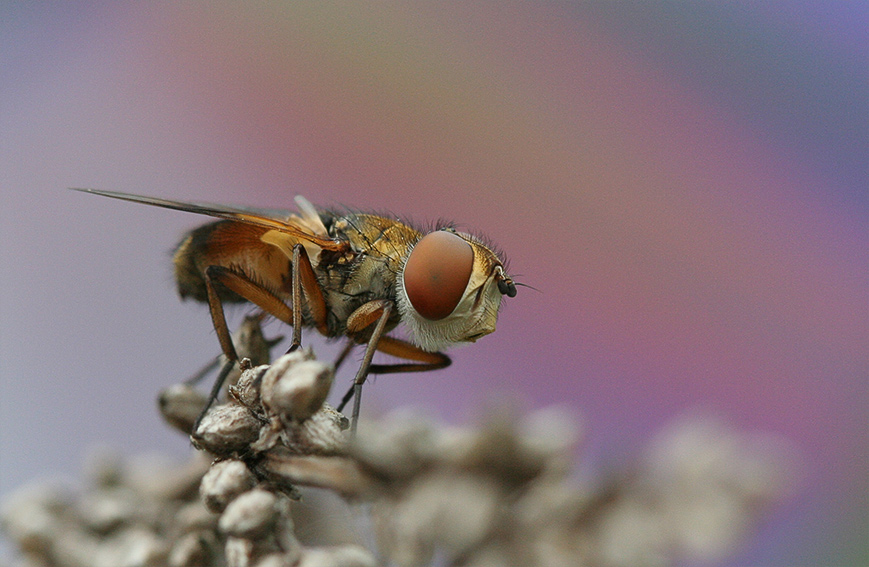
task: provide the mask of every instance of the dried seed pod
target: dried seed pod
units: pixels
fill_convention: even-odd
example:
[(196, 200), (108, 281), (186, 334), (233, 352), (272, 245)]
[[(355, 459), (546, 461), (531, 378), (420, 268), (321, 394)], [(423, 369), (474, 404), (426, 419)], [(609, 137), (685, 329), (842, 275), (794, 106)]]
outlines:
[(248, 539), (235, 537), (227, 537), (224, 549), (226, 564), (227, 567), (253, 567), (256, 557), (256, 544), (252, 541)]
[(175, 513), (173, 521), (175, 533), (199, 532), (216, 529), (218, 518), (215, 512), (208, 509), (203, 498), (182, 505)]
[(9, 538), (14, 541), (22, 552), (42, 556), (50, 553), (55, 539), (59, 534), (67, 530), (65, 517), (72, 516), (72, 495), (54, 486), (27, 486), (14, 492), (4, 503), (0, 515), (0, 527)]
[(324, 403), (320, 409), (308, 419), (301, 423), (294, 422), (286, 424), (278, 429), (278, 433), (284, 446), (292, 453), (303, 455), (313, 454), (322, 455), (341, 455), (346, 452), (349, 435), (347, 431), (349, 421), (345, 416)]
[[(759, 510), (792, 484), (780, 441), (737, 434), (716, 422), (689, 420), (664, 431), (638, 465), (604, 483), (577, 487), (571, 481), (570, 468), (579, 434), (563, 414), (546, 410), (521, 419), (514, 410), (493, 413), (476, 428), (440, 427), (422, 420), (417, 411), (377, 424), (365, 424), (349, 450), (346, 418), (319, 400), (327, 382), (326, 366), (312, 361), (310, 351), (283, 357), (274, 366), (248, 370), (231, 393), (233, 401), (208, 413), (194, 437), (195, 443), (220, 457), (215, 463), (205, 455), (183, 467), (160, 467), (153, 459), (124, 466), (115, 458), (92, 467), (90, 489), (77, 499), (43, 487), (34, 495), (17, 496), (0, 514), (0, 525), (23, 553), (23, 564), (44, 567), (100, 567), (166, 565), (173, 567), (365, 567), (377, 564), (419, 565), (433, 562), (465, 567), (567, 565), (664, 566), (722, 558), (746, 532)], [(306, 549), (295, 537), (290, 498), (300, 497), (295, 484), (321, 487), (355, 501), (369, 502), (379, 556), (352, 545)], [(316, 505), (308, 507), (320, 516), (298, 522), (310, 543), (338, 542), (315, 532), (320, 524), (346, 524)]]
[(292, 504), (290, 498), (283, 496), (279, 496), (276, 505), (278, 512), (278, 517), (274, 527), (273, 537), (274, 541), (278, 548), (282, 550), (284, 558), (292, 560), (293, 565), (300, 555), (302, 550), (302, 545), (296, 537), (294, 529), (294, 524), (291, 509)]
[(206, 453), (196, 453), (190, 461), (180, 466), (166, 462), (161, 462), (152, 455), (142, 459), (135, 459), (127, 466), (129, 470), (125, 484), (143, 495), (143, 499), (159, 504), (174, 501), (187, 501), (197, 496), (200, 482), (203, 474), (208, 470), (212, 460)]
[(254, 567), (296, 567), (298, 564), (298, 554), (288, 554), (280, 552), (276, 552), (267, 554), (257, 559), (253, 566)]
[(538, 409), (518, 422), (517, 432), (534, 451), (541, 455), (547, 462), (548, 468), (556, 467), (561, 474), (569, 474), (575, 460), (576, 450), (583, 437), (583, 431), (575, 417), (567, 408), (559, 407)]
[(385, 520), (379, 531), (380, 545), (395, 562), (402, 565), (421, 565), (431, 563), (435, 548), (439, 549), (446, 559), (456, 560), (483, 543), (498, 526), (498, 511), (504, 500), (500, 485), (473, 474), (442, 471), (422, 476), (405, 488), (392, 503), (382, 502), (383, 507), (374, 512)]
[(228, 505), (219, 520), (219, 527), (221, 531), (229, 536), (253, 540), (263, 537), (267, 532), (271, 530), (277, 520), (279, 511), (277, 506), (278, 498), (274, 493), (263, 489), (253, 489), (239, 496)]
[(370, 482), (360, 474), (358, 465), (347, 458), (333, 457), (295, 455), (287, 451), (275, 449), (264, 455), (257, 468), (258, 472), (271, 482), (294, 485), (312, 486), (331, 489), (348, 496), (356, 496), (370, 489)]
[(216, 558), (221, 555), (220, 545), (213, 531), (209, 530), (188, 532), (175, 541), (169, 553), (167, 562), (169, 567), (207, 567), (217, 563)]
[(304, 350), (287, 354), (275, 361), (263, 376), (261, 390), (262, 403), (267, 415), (281, 418), (285, 422), (303, 422), (320, 409), (331, 387), (333, 376), (333, 370), (331, 366), (315, 360), (310, 350)]
[(236, 453), (243, 452), (259, 437), (259, 433), (262, 423), (245, 407), (235, 404), (225, 404), (216, 407), (209, 411), (203, 418), (197, 430), (192, 434), (191, 439), (195, 447), (205, 450), (219, 456), (230, 456)]
[(230, 459), (215, 463), (203, 477), (200, 487), (200, 494), (208, 510), (217, 513), (223, 512), (228, 504), (239, 495), (254, 487), (256, 481), (253, 475), (244, 462)]
[(263, 413), (261, 401), (261, 387), (262, 379), (269, 366), (267, 365), (261, 365), (243, 371), (237, 383), (229, 387), (229, 393), (230, 397), (240, 404), (245, 406), (252, 411), (259, 414)]
[(98, 489), (104, 487), (118, 486), (126, 480), (127, 474), (121, 455), (117, 452), (107, 448), (99, 448), (90, 452), (86, 457), (83, 469), (85, 475), (90, 481), (92, 486)]
[[(72, 523), (62, 523), (57, 533), (53, 534), (49, 547), (44, 555), (34, 554), (37, 558), (37, 565), (51, 565), (55, 558), (62, 558), (62, 567), (96, 567), (98, 558), (106, 545), (105, 540), (96, 538)], [(110, 545), (114, 546), (117, 542), (113, 541)]]
[[(262, 330), (262, 322), (265, 316), (264, 312), (246, 316), (240, 326), (232, 335), (232, 342), (235, 347), (239, 362), (247, 360), (249, 366), (257, 366), (269, 364), (271, 357), (271, 348), (284, 339), (283, 335), (270, 339), (266, 339)], [(233, 368), (227, 376), (225, 383), (229, 388), (235, 386), (245, 371), (244, 365), (240, 365)], [(222, 353), (217, 359), (217, 366), (221, 367), (228, 361)]]
[(356, 441), (349, 446), (350, 454), (368, 474), (385, 482), (405, 480), (432, 466), (437, 457), (439, 438), (444, 436), (437, 434), (433, 425), (420, 416), (418, 412), (396, 412), (382, 423), (367, 424), (359, 430)]
[(302, 547), (293, 533), (293, 525), (290, 513), (290, 501), (285, 497), (271, 493), (263, 489), (255, 489), (242, 495), (230, 504), (221, 518), (221, 527), (226, 527), (228, 536), (225, 548), (227, 566), (253, 566), (273, 564), (279, 559), (283, 562), (279, 564), (295, 565), (302, 551)]
[(106, 533), (117, 528), (122, 525), (131, 523), (137, 518), (143, 510), (144, 503), (140, 495), (130, 488), (126, 487), (112, 487), (84, 495), (78, 504), (79, 517), (90, 530), (99, 533)]
[(161, 414), (167, 423), (183, 433), (190, 434), (196, 419), (206, 405), (207, 398), (188, 384), (176, 384), (162, 391), (159, 396), (158, 403)]
[(541, 473), (545, 467), (548, 455), (519, 435), (514, 420), (515, 412), (492, 412), (479, 429), (453, 436), (444, 448), (443, 454), (451, 464), (459, 469), (476, 471), (481, 475), (488, 476), (512, 486), (518, 486), (528, 482)]
[(379, 564), (373, 554), (363, 547), (356, 545), (343, 545), (326, 548), (308, 548), (304, 550), (300, 560), (294, 567), (375, 567)]
[(133, 527), (113, 535), (110, 541), (99, 546), (90, 564), (94, 567), (116, 567), (120, 565), (155, 567), (165, 564), (169, 551), (167, 542), (151, 531), (142, 527)]
[(239, 358), (249, 358), (253, 366), (268, 364), (270, 360), (270, 349), (283, 340), (284, 336), (279, 336), (272, 339), (266, 339), (263, 333), (261, 324), (264, 317), (263, 312), (258, 314), (246, 316), (238, 329), (232, 337)]

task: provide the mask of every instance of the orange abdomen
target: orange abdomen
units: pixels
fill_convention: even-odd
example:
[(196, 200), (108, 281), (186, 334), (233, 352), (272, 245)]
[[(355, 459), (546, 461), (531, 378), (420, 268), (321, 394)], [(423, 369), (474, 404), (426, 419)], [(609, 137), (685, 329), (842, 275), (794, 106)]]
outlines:
[[(204, 225), (188, 233), (177, 246), (173, 259), (178, 290), (182, 299), (191, 298), (201, 302), (207, 302), (207, 294), (205, 282), (205, 270), (212, 265), (222, 266), (244, 275), (249, 279), (261, 285), (279, 297), (288, 298), (291, 293), (291, 262), (278, 248), (262, 242), (261, 237), (268, 229), (244, 223), (223, 220)], [(244, 298), (218, 284), (216, 288), (222, 302), (244, 302)]]

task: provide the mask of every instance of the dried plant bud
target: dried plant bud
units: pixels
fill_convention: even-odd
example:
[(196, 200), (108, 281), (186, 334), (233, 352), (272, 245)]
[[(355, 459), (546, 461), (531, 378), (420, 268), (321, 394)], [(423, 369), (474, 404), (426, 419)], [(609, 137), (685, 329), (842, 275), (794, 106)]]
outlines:
[(99, 539), (73, 525), (64, 523), (53, 537), (49, 547), (44, 555), (39, 558), (37, 565), (51, 565), (55, 558), (62, 558), (62, 567), (94, 567), (106, 565), (106, 557), (118, 543), (117, 539), (110, 542)]
[(89, 529), (99, 533), (105, 533), (122, 525), (132, 523), (139, 515), (146, 503), (142, 501), (140, 495), (128, 487), (113, 487), (104, 490), (87, 494), (78, 502), (78, 513), (82, 520)]
[[(279, 336), (272, 339), (266, 339), (262, 330), (262, 322), (265, 316), (263, 312), (246, 316), (240, 326), (232, 335), (232, 341), (238, 355), (239, 365), (234, 367), (227, 376), (225, 382), (228, 387), (236, 385), (246, 368), (270, 364), (271, 348), (283, 340), (284, 336)], [(220, 368), (229, 361), (222, 353), (217, 359), (217, 364)]]
[(258, 438), (261, 422), (245, 407), (235, 404), (224, 404), (211, 409), (203, 418), (198, 428), (191, 437), (194, 446), (220, 456), (228, 456), (245, 451)]
[(583, 433), (575, 415), (566, 408), (562, 407), (552, 407), (536, 410), (518, 421), (517, 433), (531, 449), (547, 462), (547, 472), (564, 476), (569, 475), (574, 466), (576, 451), (583, 437)]
[(285, 497), (261, 488), (257, 488), (241, 495), (231, 503), (221, 517), (219, 525), (222, 532), (227, 535), (226, 554), (227, 565), (260, 565), (279, 564), (295, 565), (302, 551), (302, 547), (294, 536), (289, 500)]
[(143, 527), (136, 527), (127, 529), (112, 537), (111, 545), (103, 545), (99, 547), (90, 564), (94, 567), (115, 567), (120, 565), (155, 566), (165, 564), (169, 550), (166, 542), (156, 535)]
[(237, 460), (226, 460), (215, 463), (201, 480), (200, 493), (207, 509), (216, 513), (222, 512), (231, 501), (244, 492), (254, 487), (256, 480), (244, 462)]
[(291, 511), (292, 503), (290, 499), (285, 495), (279, 495), (277, 503), (278, 512), (278, 516), (272, 536), (274, 542), (281, 551), (285, 558), (293, 560), (290, 563), (297, 561), (302, 551), (302, 546), (295, 534), (295, 528)]
[(71, 514), (73, 506), (72, 494), (66, 492), (55, 486), (33, 487), (26, 486), (12, 494), (0, 510), (0, 526), (8, 537), (12, 539), (23, 552), (41, 556), (50, 552), (55, 537), (63, 531), (63, 518)]
[(294, 567), (376, 567), (378, 563), (370, 551), (357, 545), (344, 545), (327, 548), (311, 548), (305, 549), (300, 560)]
[(86, 456), (84, 467), (84, 474), (91, 481), (92, 485), (97, 488), (118, 486), (124, 481), (126, 474), (121, 455), (114, 451), (104, 448), (94, 450)]
[(254, 412), (259, 414), (263, 413), (260, 390), (264, 374), (269, 369), (269, 365), (260, 365), (243, 371), (237, 383), (229, 388), (230, 397), (240, 404), (245, 406)]
[(509, 487), (521, 485), (530, 481), (542, 473), (553, 453), (519, 432), (515, 418), (516, 411), (491, 412), (486, 420), (478, 430), (450, 436), (444, 439), (443, 453), (447, 460), (458, 469), (476, 471), (481, 475), (495, 477)]
[(160, 411), (163, 417), (169, 424), (183, 433), (190, 434), (195, 421), (205, 406), (207, 398), (188, 384), (176, 384), (162, 391), (159, 396), (158, 403)]
[(431, 466), (437, 457), (438, 436), (433, 425), (421, 418), (418, 412), (405, 412), (397, 411), (382, 423), (366, 423), (360, 429), (356, 440), (349, 448), (351, 455), (371, 477), (398, 481), (411, 478), (422, 470)]
[(431, 563), (436, 549), (446, 558), (459, 558), (478, 545), (498, 526), (497, 511), (503, 503), (503, 496), (498, 485), (471, 474), (452, 474), (447, 471), (441, 471), (424, 477), (407, 487), (402, 497), (392, 505), (386, 504), (374, 511), (377, 516), (389, 519), (378, 532), (380, 548), (396, 563), (402, 565), (426, 565)]
[(256, 543), (248, 539), (233, 537), (227, 537), (225, 547), (225, 558), (227, 567), (251, 567), (255, 564), (257, 549)]
[(175, 530), (178, 533), (201, 532), (212, 530), (217, 527), (218, 516), (206, 507), (204, 499), (198, 499), (181, 506), (177, 511), (174, 518)]
[(284, 447), (292, 453), (303, 455), (313, 454), (322, 455), (340, 455), (346, 452), (349, 435), (347, 431), (349, 423), (347, 418), (327, 404), (323, 404), (321, 408), (310, 418), (301, 423), (292, 422), (280, 427), (281, 420), (273, 420), (272, 425), (278, 425), (278, 433)]
[(277, 520), (278, 514), (277, 504), (278, 498), (274, 493), (263, 489), (255, 489), (242, 494), (228, 505), (219, 520), (219, 527), (222, 532), (230, 536), (247, 539), (257, 539), (269, 531)]
[(287, 451), (274, 450), (265, 454), (258, 465), (257, 470), (268, 479), (274, 482), (286, 482), (299, 485), (333, 489), (342, 494), (350, 496), (357, 496), (369, 489), (370, 484), (360, 472), (357, 464), (345, 458), (316, 456), (301, 456), (292, 454)]
[[(256, 366), (261, 370), (268, 368), (271, 348), (283, 339), (282, 335), (273, 339), (265, 339), (260, 325), (265, 315), (259, 314), (245, 317), (244, 322), (233, 336), (233, 343), (239, 356), (239, 364), (233, 367), (225, 380), (230, 395), (256, 413), (261, 413), (259, 402), (259, 381)], [(195, 375), (183, 383), (174, 385), (161, 392), (158, 401), (161, 414), (171, 426), (188, 435), (207, 402), (207, 397), (192, 386), (216, 367), (221, 367), (227, 363), (225, 355), (220, 355)], [(243, 386), (237, 385), (248, 372), (252, 372)]]
[(202, 476), (209, 467), (212, 460), (209, 456), (203, 453), (196, 453), (190, 461), (181, 466), (165, 462), (159, 462), (154, 459), (153, 455), (147, 458), (135, 459), (128, 465), (129, 473), (125, 483), (134, 490), (142, 494), (144, 499), (157, 502), (180, 501), (187, 501), (197, 497), (199, 486)]
[(296, 567), (299, 565), (298, 560), (298, 554), (289, 554), (277, 552), (265, 555), (257, 560), (252, 567)]
[[(667, 566), (720, 559), (742, 539), (763, 507), (784, 495), (794, 480), (787, 474), (794, 461), (777, 439), (740, 434), (715, 421), (691, 419), (666, 428), (636, 465), (606, 481), (577, 485), (570, 473), (580, 432), (564, 412), (545, 410), (521, 418), (512, 407), (492, 412), (475, 427), (441, 427), (408, 412), (380, 423), (363, 423), (357, 438), (350, 440), (345, 417), (322, 402), (331, 381), (331, 368), (313, 360), (311, 351), (299, 351), (278, 360), (273, 366), (245, 369), (228, 403), (210, 410), (193, 436), (194, 444), (218, 456), (216, 463), (202, 457), (181, 468), (167, 469), (140, 462), (125, 467), (115, 458), (91, 466), (89, 487), (79, 498), (53, 490), (17, 495), (0, 513), (0, 525), (24, 554), (24, 564), (45, 567), (101, 567), (163, 565), (174, 567), (306, 567), (440, 564), (451, 567), (574, 565), (618, 567)], [(368, 505), (378, 555), (351, 544), (315, 549), (303, 546), (296, 537), (291, 512), (299, 495), (297, 485), (321, 488)], [(300, 525), (310, 543), (336, 540), (309, 534), (321, 525), (347, 522), (310, 504)], [(166, 408), (183, 408), (191, 392), (178, 389), (166, 394)], [(176, 425), (191, 422), (197, 416), (190, 409), (169, 411)]]
[[(738, 491), (751, 499), (765, 500), (790, 491), (793, 479), (784, 474), (784, 470), (794, 470), (794, 456), (786, 443), (781, 439), (766, 435), (751, 435), (739, 434), (718, 420), (691, 417), (677, 421), (661, 431), (651, 444), (644, 460), (643, 468), (656, 483), (665, 488), (701, 487), (711, 491)], [(783, 467), (788, 462), (791, 466)]]
[(270, 360), (270, 350), (283, 339), (283, 335), (271, 339), (266, 339), (263, 333), (261, 324), (264, 317), (263, 313), (246, 316), (238, 329), (232, 337), (239, 358), (248, 358), (253, 366), (268, 364)]
[(179, 538), (174, 544), (168, 556), (167, 562), (169, 567), (207, 567), (216, 563), (216, 558), (222, 555), (221, 547), (213, 531), (203, 530), (188, 533)]
[(277, 417), (288, 423), (293, 421), (300, 423), (309, 418), (320, 409), (331, 388), (333, 376), (333, 370), (331, 366), (312, 359), (313, 356), (309, 350), (292, 352), (278, 359), (263, 376), (261, 389), (262, 403), (267, 415)]
[(653, 497), (658, 503), (656, 507), (661, 522), (669, 527), (668, 545), (677, 546), (688, 559), (719, 560), (733, 552), (751, 526), (755, 510), (785, 495), (793, 485), (793, 457), (783, 440), (764, 435), (738, 434), (720, 421), (693, 417), (675, 422), (658, 434), (649, 449), (640, 472), (640, 481), (634, 486), (635, 498)]

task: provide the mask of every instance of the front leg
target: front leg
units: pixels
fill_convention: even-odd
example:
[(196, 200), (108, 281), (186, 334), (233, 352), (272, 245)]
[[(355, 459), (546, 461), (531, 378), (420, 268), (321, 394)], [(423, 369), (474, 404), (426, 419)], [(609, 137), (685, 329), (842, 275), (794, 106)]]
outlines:
[[(450, 365), (451, 361), (444, 353), (426, 351), (408, 342), (384, 335), (386, 324), (395, 307), (390, 300), (375, 300), (362, 305), (347, 318), (347, 334), (352, 338), (364, 333), (366, 329), (376, 322), (375, 327), (369, 338), (363, 360), (352, 385), (339, 404), (338, 411), (342, 411), (351, 398), (355, 397), (352, 426), (355, 430), (361, 402), (361, 388), (369, 373), (392, 373), (436, 370)], [(416, 362), (409, 363), (372, 365), (371, 363), (375, 350)]]
[(219, 283), (245, 299), (255, 304), (264, 311), (289, 324), (293, 323), (293, 311), (278, 297), (270, 291), (241, 274), (222, 266), (212, 265), (205, 269), (205, 280), (209, 309), (214, 327), (222, 350), (227, 360), (217, 377), (204, 407), (194, 424), (192, 434), (196, 432), (202, 419), (218, 396), (222, 387), (234, 364), (239, 360), (226, 320), (222, 302), (215, 286)]
[[(363, 359), (354, 379), (352, 390), (355, 397), (351, 421), (351, 431), (355, 432), (357, 427), (361, 405), (361, 397), (362, 387), (368, 375), (372, 359), (379, 342), (385, 331), (386, 325), (394, 307), (393, 302), (386, 300), (375, 300), (361, 306), (348, 317), (347, 331), (350, 336), (357, 335), (376, 321), (376, 325), (369, 338)], [(346, 401), (342, 401), (339, 411), (345, 406)]]

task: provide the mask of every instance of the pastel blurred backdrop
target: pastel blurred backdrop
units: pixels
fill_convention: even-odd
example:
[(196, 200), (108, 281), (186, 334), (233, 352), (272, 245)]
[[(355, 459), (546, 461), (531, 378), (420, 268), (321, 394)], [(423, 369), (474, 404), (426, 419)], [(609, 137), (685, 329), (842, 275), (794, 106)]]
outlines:
[(185, 457), (188, 443), (161, 423), (153, 403), (157, 391), (192, 372), (218, 349), (206, 309), (177, 301), (168, 254), (182, 233), (205, 219), (66, 191), (82, 186), (194, 200), (287, 208), (298, 193), (317, 203), (389, 211), (420, 221), (447, 218), (490, 237), (506, 251), (518, 280), (536, 287), (506, 301), (496, 334), (454, 352), (454, 366), (434, 374), (379, 377), (365, 394), (369, 414), (412, 403), (453, 422), (471, 419), (485, 400), (512, 394), (531, 408), (560, 403), (586, 424), (585, 471), (602, 470), (626, 461), (664, 424), (699, 407), (742, 428), (784, 435), (800, 449), (804, 465), (798, 493), (768, 516), (746, 549), (724, 565), (864, 565), (867, 561), (867, 423), (867, 226), (869, 175), (869, 9), (865, 2), (710, 3), (436, 3), (4, 2), (0, 8), (0, 290), (0, 497), (38, 477), (76, 478), (88, 448), (103, 443), (131, 455), (147, 451)]

